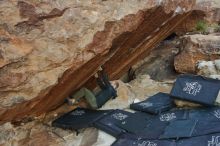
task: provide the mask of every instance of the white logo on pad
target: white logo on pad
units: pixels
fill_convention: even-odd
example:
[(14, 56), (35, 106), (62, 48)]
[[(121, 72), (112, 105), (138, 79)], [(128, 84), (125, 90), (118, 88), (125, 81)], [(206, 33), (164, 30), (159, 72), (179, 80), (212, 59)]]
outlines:
[(202, 85), (197, 82), (186, 82), (186, 84), (184, 88), (183, 87), (183, 91), (184, 91), (188, 94), (195, 96), (198, 94), (196, 93), (199, 93), (201, 91), (202, 87)]
[(121, 113), (116, 113), (111, 116), (116, 119), (121, 121), (122, 120), (123, 120), (129, 116)]
[(157, 144), (153, 142), (147, 141), (143, 141), (143, 142), (138, 144), (138, 146), (157, 146)]
[(81, 116), (81, 115), (85, 114), (85, 111), (81, 110), (76, 110), (72, 112), (71, 115)]
[(212, 140), (210, 141), (208, 141), (208, 146), (220, 146), (220, 136), (212, 136)]
[(143, 141), (143, 142), (138, 144), (138, 146), (157, 146), (157, 144), (153, 142), (147, 141)]
[(220, 119), (220, 110), (216, 110), (215, 112), (214, 110), (214, 116), (219, 119)]
[(164, 114), (160, 116), (160, 121), (169, 121), (175, 119), (176, 117), (175, 113), (166, 113), (168, 114)]

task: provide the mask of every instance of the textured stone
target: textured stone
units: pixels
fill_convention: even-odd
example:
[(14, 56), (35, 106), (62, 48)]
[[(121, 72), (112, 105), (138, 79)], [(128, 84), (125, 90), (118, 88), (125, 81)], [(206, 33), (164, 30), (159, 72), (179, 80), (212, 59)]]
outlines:
[(117, 85), (117, 91), (118, 97), (113, 100), (108, 101), (101, 109), (122, 109), (129, 108), (130, 104), (134, 101), (135, 97), (134, 93), (131, 91), (131, 87), (130, 84), (126, 84), (119, 80), (115, 80), (117, 81), (113, 81), (112, 83)]
[(52, 1), (48, 0), (35, 1), (35, 0), (14, 1), (2, 0), (0, 2), (0, 106), (0, 122), (4, 122), (31, 116), (39, 115), (57, 107), (62, 104), (64, 100), (70, 93), (75, 91), (86, 83), (90, 87), (95, 87), (94, 78), (91, 78), (102, 64), (112, 79), (118, 79), (133, 65), (140, 60), (147, 56), (156, 45), (170, 34), (174, 32), (176, 27), (187, 18), (190, 16), (193, 10), (198, 10), (207, 11), (219, 6), (213, 5), (210, 1), (200, 0), (177, 0), (173, 1), (167, 0), (163, 1), (151, 0), (125, 0), (121, 1), (115, 0), (109, 1), (95, 0), (89, 1), (67, 0), (63, 1), (59, 0)]
[(202, 75), (208, 77), (220, 79), (220, 60), (214, 60), (212, 61), (199, 61), (196, 67), (197, 69), (197, 74)]
[[(115, 3), (117, 2), (85, 1), (81, 2), (77, 1), (37, 1), (7, 1), (5, 0), (0, 2), (0, 16), (1, 14), (0, 23), (0, 42), (1, 48), (0, 68), (1, 96), (0, 101), (1, 113), (6, 109), (15, 106), (19, 103), (25, 103), (26, 111), (28, 114), (28, 110), (32, 110), (32, 113), (36, 112), (35, 104), (39, 103), (39, 97), (43, 97), (50, 91), (52, 87), (58, 83), (58, 79), (61, 78), (64, 72), (71, 68), (74, 71), (88, 61), (97, 54), (107, 52), (107, 50), (111, 45), (113, 39), (122, 32), (131, 29), (135, 25), (135, 21), (126, 28), (122, 30), (119, 25), (115, 25), (114, 30), (108, 30), (105, 37), (109, 39), (104, 40), (100, 31), (104, 30), (106, 21), (116, 21), (129, 14), (136, 13), (147, 4), (143, 1), (134, 5), (134, 2), (130, 3), (124, 2)], [(47, 109), (41, 107), (49, 101), (46, 101), (37, 106), (37, 110), (45, 111)], [(26, 102), (34, 98), (38, 96), (38, 100), (31, 103)], [(56, 103), (57, 106), (62, 103), (63, 99)], [(64, 93), (67, 95), (72, 91), (69, 89), (68, 93)], [(25, 109), (20, 107), (20, 110)], [(125, 9), (118, 9), (122, 7)]]
[(220, 44), (220, 36), (211, 34), (209, 35), (196, 34), (194, 35), (187, 35), (183, 37), (181, 42), (182, 42), (181, 46), (182, 46), (180, 54), (178, 54), (175, 58), (174, 64), (175, 66), (176, 71), (180, 72), (181, 73), (195, 73), (196, 71), (196, 65), (200, 60), (204, 60), (209, 61), (207, 60), (212, 60), (220, 58), (220, 49), (219, 51)]
[(174, 60), (175, 54), (176, 56), (179, 51), (179, 39), (178, 37), (176, 38), (177, 39), (171, 38), (175, 40), (166, 40), (156, 47), (145, 59), (141, 61), (136, 65), (132, 68), (135, 70), (135, 75), (140, 75), (149, 74), (151, 78), (151, 79), (156, 80), (162, 81), (163, 80), (172, 79), (176, 78), (176, 74), (177, 75), (174, 68)]
[(135, 99), (142, 100), (147, 98), (159, 92), (162, 92), (169, 93), (172, 87), (173, 83), (173, 80), (161, 82), (155, 81), (150, 78), (150, 76), (145, 74), (146, 75), (138, 75), (137, 78), (128, 83), (124, 83), (121, 81), (120, 80), (114, 81), (112, 82), (118, 84), (117, 91), (118, 96), (116, 99), (108, 101), (101, 109), (127, 109), (129, 108), (131, 103), (133, 103)]
[(173, 83), (173, 81), (168, 81), (160, 82), (152, 80), (149, 75), (141, 75), (137, 77), (138, 78), (134, 80), (129, 83), (129, 84), (131, 87), (131, 91), (135, 94), (135, 98), (140, 99), (138, 100), (143, 100), (150, 96), (151, 96), (159, 92), (169, 93), (171, 91)]

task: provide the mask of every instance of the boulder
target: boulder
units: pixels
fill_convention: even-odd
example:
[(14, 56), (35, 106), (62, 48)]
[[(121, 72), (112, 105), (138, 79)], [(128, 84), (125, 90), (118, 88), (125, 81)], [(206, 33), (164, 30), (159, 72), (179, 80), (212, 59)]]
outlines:
[(203, 60), (208, 61), (218, 59), (220, 58), (220, 36), (215, 34), (205, 35), (199, 34), (195, 34), (193, 35), (187, 35), (182, 38), (181, 43), (181, 50), (179, 54), (175, 57), (174, 64), (176, 71), (180, 73), (196, 73), (196, 66), (198, 62)]
[(199, 61), (196, 67), (197, 74), (212, 78), (216, 79), (220, 79), (220, 60), (215, 60), (211, 61)]

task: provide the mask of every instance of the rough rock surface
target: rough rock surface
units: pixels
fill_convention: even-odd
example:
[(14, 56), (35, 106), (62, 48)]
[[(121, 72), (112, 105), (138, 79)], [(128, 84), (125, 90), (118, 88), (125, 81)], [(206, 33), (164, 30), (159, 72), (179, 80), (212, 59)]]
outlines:
[(202, 75), (208, 77), (220, 79), (220, 60), (215, 60), (213, 61), (199, 61), (196, 67), (197, 67), (197, 74)]
[[(155, 80), (164, 81), (162, 80), (174, 79), (177, 75), (176, 71), (175, 73), (174, 62), (174, 60), (175, 54), (176, 56), (179, 51), (179, 40), (177, 37), (176, 39), (172, 38), (174, 40), (166, 40), (162, 42), (153, 50), (152, 51), (145, 59), (141, 61), (133, 67), (135, 71), (135, 75), (140, 75), (149, 74), (152, 79)], [(137, 65), (137, 67), (139, 68), (135, 69)]]
[(38, 1), (30, 0), (19, 1), (15, 0), (1, 0), (0, 3), (0, 122), (4, 122), (28, 116), (32, 116), (41, 114), (59, 106), (70, 93), (77, 90), (88, 81), (94, 86), (94, 82), (90, 80), (100, 65), (104, 65), (107, 71), (110, 75), (111, 79), (117, 79), (134, 64), (141, 59), (148, 55), (151, 49), (175, 30), (178, 25), (191, 15), (192, 10), (197, 10), (208, 11), (219, 6), (207, 0), (179, 0), (173, 1), (167, 0), (163, 1), (159, 0), (125, 0), (121, 1), (115, 0), (109, 1), (93, 0), (89, 1), (67, 0), (57, 0), (53, 1), (49, 0)]
[(175, 61), (174, 63), (176, 71), (180, 72), (181, 73), (196, 73), (196, 66), (198, 62), (199, 61), (206, 60), (206, 61), (218, 59), (220, 58), (220, 36), (215, 34), (205, 35), (200, 34), (196, 34), (194, 35), (187, 35), (183, 37), (181, 42), (182, 42), (180, 46), (182, 46), (181, 48), (181, 52), (175, 57)]

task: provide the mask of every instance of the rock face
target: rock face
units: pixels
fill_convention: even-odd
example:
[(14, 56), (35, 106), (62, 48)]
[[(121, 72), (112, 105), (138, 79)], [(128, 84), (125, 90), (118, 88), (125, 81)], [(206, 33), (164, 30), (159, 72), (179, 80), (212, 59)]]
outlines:
[(29, 116), (34, 116), (48, 111), (59, 106), (70, 93), (75, 91), (87, 82), (88, 87), (94, 86), (94, 79), (92, 77), (100, 66), (103, 64), (111, 79), (117, 79), (133, 65), (138, 61), (148, 55), (155, 45), (175, 31), (175, 28), (190, 16), (194, 10), (208, 11), (218, 6), (209, 1), (201, 0), (196, 1), (184, 0), (169, 1), (145, 0), (136, 1), (130, 0), (120, 1), (116, 0), (110, 1), (87, 1), (69, 0), (63, 1), (59, 0), (53, 1), (46, 0), (42, 1), (27, 0), (23, 1), (16, 1), (1, 0), (0, 3), (0, 102), (0, 122), (4, 122)]
[(213, 61), (199, 61), (196, 67), (197, 69), (197, 74), (202, 75), (208, 77), (220, 79), (220, 60), (215, 60)]
[(144, 75), (149, 74), (152, 79), (161, 81), (166, 80), (172, 79), (176, 78), (177, 74), (175, 71), (174, 66), (174, 60), (175, 54), (176, 56), (179, 51), (179, 42), (178, 38), (175, 39), (170, 36), (173, 40), (166, 40), (161, 43), (160, 44), (160, 45), (153, 50), (152, 51), (145, 59), (136, 64), (133, 68), (135, 69), (136, 65), (138, 67), (135, 71), (135, 75)]
[(180, 46), (182, 46), (180, 54), (178, 54), (175, 58), (175, 63), (174, 61), (175, 68), (178, 72), (183, 73), (196, 73), (196, 64), (200, 61), (204, 60), (209, 61), (207, 60), (212, 60), (220, 58), (220, 36), (218, 35), (213, 34), (209, 35), (195, 34), (197, 35), (187, 35), (183, 37), (181, 42), (182, 42)]

